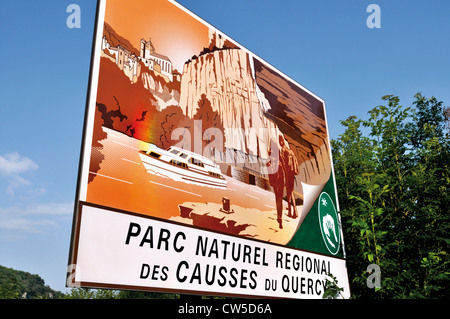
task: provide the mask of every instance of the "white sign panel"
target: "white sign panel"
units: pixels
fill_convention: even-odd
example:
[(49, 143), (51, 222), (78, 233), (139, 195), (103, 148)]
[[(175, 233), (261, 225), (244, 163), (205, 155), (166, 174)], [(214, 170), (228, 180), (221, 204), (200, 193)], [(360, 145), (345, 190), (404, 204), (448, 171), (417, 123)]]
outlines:
[[(93, 205), (81, 205), (80, 226), (77, 233), (78, 245), (75, 254), (77, 269), (72, 283), (89, 287), (105, 287), (112, 286), (126, 289), (175, 291), (179, 292), (194, 293), (213, 291), (219, 294), (228, 294), (244, 296), (295, 298), (321, 298), (326, 288), (326, 274), (331, 273), (341, 281), (346, 280), (345, 260), (266, 243), (179, 225), (130, 213), (114, 211)], [(343, 296), (348, 297), (350, 292), (344, 289)]]

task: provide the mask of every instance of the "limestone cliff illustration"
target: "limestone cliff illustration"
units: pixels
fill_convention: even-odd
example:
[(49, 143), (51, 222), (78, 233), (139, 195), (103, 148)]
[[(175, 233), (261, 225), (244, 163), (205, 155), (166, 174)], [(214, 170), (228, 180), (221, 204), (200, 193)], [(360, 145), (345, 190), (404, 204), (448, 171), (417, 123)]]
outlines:
[[(114, 161), (123, 160), (138, 166), (131, 166), (133, 181), (111, 178), (134, 186), (115, 188), (108, 183), (109, 192), (120, 191), (120, 196), (107, 196), (97, 203), (151, 215), (165, 214), (165, 218), (184, 223), (253, 238), (280, 243), (287, 243), (305, 218), (303, 185), (322, 185), (330, 178), (331, 170), (323, 102), (269, 66), (216, 31), (209, 30), (209, 43), (194, 56), (186, 57), (182, 70), (175, 69), (171, 57), (158, 52), (158, 43), (152, 39), (152, 32), (142, 33), (140, 43), (131, 43), (106, 23), (102, 41), (97, 104), (92, 159), (97, 164), (92, 167), (90, 181), (91, 194), (101, 193), (102, 180), (113, 175), (116, 169)], [(209, 128), (216, 128), (223, 134), (213, 153), (203, 153), (207, 141), (201, 141), (200, 155), (211, 157), (228, 183), (225, 191), (211, 191), (204, 188), (184, 188), (163, 174), (152, 176), (140, 164), (138, 155), (152, 148), (166, 150), (180, 142), (173, 139), (173, 133), (180, 128), (192, 139), (199, 124), (202, 138)], [(283, 184), (279, 195), (274, 196), (274, 185), (267, 170), (275, 149), (290, 149), (297, 164), (293, 185), (292, 202)], [(155, 211), (164, 195), (156, 196), (150, 182), (202, 198), (203, 202), (172, 196), (169, 200), (178, 202), (159, 211)], [(285, 214), (289, 202), (297, 208), (299, 215)], [(148, 195), (137, 199), (131, 191), (137, 186), (140, 192)], [(129, 191), (129, 197), (136, 198), (131, 202), (126, 200)], [(129, 155), (130, 149), (136, 149), (136, 154)], [(126, 145), (122, 155), (119, 145)], [(231, 202), (231, 208), (227, 209), (224, 205)]]

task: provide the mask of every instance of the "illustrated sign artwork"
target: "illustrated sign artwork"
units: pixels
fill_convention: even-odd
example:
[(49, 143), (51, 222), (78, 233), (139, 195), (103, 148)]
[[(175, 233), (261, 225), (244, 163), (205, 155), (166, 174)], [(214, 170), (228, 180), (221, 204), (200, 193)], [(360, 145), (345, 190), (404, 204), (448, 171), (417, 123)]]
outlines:
[(134, 0), (130, 2), (108, 0), (99, 1), (83, 142), (69, 262), (68, 286), (74, 286), (236, 296), (303, 298), (321, 298), (326, 288), (326, 275), (333, 274), (344, 289), (343, 296), (350, 296), (324, 103), (321, 99), (174, 1), (164, 0)]

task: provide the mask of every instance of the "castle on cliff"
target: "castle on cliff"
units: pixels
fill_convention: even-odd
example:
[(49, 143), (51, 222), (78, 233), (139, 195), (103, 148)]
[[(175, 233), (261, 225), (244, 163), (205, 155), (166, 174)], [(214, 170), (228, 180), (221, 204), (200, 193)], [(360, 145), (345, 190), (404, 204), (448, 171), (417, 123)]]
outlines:
[(147, 67), (151, 70), (155, 71), (169, 78), (170, 82), (173, 82), (172, 63), (168, 57), (157, 53), (150, 39), (146, 42), (145, 39), (141, 39), (140, 50), (140, 59), (144, 64)]
[(108, 58), (118, 66), (120, 70), (122, 70), (132, 83), (136, 83), (141, 72), (141, 62), (150, 70), (166, 79), (167, 82), (180, 81), (180, 75), (173, 67), (172, 63), (168, 57), (161, 54), (157, 53), (150, 39), (148, 42), (144, 39), (141, 40), (140, 51), (140, 55), (138, 57), (127, 49), (120, 45), (113, 47), (108, 42), (106, 36), (104, 36), (102, 42), (102, 49), (101, 56)]

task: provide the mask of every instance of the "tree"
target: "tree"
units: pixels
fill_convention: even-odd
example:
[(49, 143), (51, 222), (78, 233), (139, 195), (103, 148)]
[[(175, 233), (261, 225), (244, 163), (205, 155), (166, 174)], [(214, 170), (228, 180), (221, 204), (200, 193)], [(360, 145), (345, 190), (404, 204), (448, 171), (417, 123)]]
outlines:
[(18, 299), (19, 297), (18, 286), (17, 281), (15, 278), (11, 278), (8, 282), (3, 282), (0, 286), (0, 299)]
[(368, 178), (375, 171), (374, 144), (372, 140), (364, 136), (361, 130), (363, 125), (363, 121), (351, 115), (347, 120), (340, 122), (347, 128), (344, 134), (337, 140), (331, 140), (332, 147), (336, 180), (340, 197), (339, 199), (341, 207), (345, 208), (341, 213), (348, 224), (344, 226), (346, 242), (346, 251), (350, 280), (359, 286), (364, 280), (363, 275), (367, 265), (367, 261), (370, 251), (367, 246), (370, 246), (371, 228), (369, 224), (369, 215), (360, 213), (366, 210), (358, 205), (364, 201), (354, 202), (354, 198), (364, 199), (366, 190), (362, 181), (363, 178)]
[[(411, 171), (410, 184), (420, 185), (420, 187), (411, 188), (411, 205), (414, 210), (414, 217), (410, 227), (419, 245), (415, 247), (417, 257), (420, 261), (421, 271), (417, 272), (416, 281), (424, 287), (420, 292), (420, 297), (432, 298), (441, 296), (440, 287), (448, 285), (450, 276), (448, 271), (449, 259), (448, 254), (449, 240), (448, 236), (449, 232), (450, 182), (450, 148), (449, 135), (445, 131), (445, 109), (442, 102), (438, 102), (436, 98), (425, 98), (419, 93), (416, 94), (415, 109), (412, 122), (409, 127), (411, 138), (411, 143), (415, 150), (415, 156), (413, 160), (413, 167)], [(448, 290), (445, 297), (449, 296)]]
[(166, 293), (151, 292), (135, 291), (121, 290), (121, 291), (105, 289), (99, 289), (77, 288), (72, 288), (69, 293), (64, 295), (63, 299), (178, 299), (180, 295), (176, 294)]
[[(444, 132), (445, 122), (442, 103), (433, 98), (427, 99), (417, 93), (413, 107), (402, 107), (398, 97), (389, 95), (382, 98), (388, 104), (378, 106), (369, 112), (369, 120), (361, 120), (353, 117), (341, 122), (347, 129), (337, 140), (332, 140), (333, 154), (346, 246), (348, 267), (353, 297), (372, 298), (431, 298), (442, 297), (448, 294), (446, 287), (450, 276), (445, 270), (448, 265), (448, 245), (450, 165), (449, 136)], [(367, 266), (374, 263), (380, 267), (383, 279), (381, 287), (374, 290), (366, 288)]]
[(136, 291), (130, 291), (124, 290), (119, 292), (118, 297), (120, 299), (178, 299), (179, 295), (178, 294), (166, 293), (150, 292)]
[(64, 299), (116, 299), (119, 293), (115, 290), (99, 289), (75, 288), (72, 288), (69, 293), (65, 294), (63, 298)]

